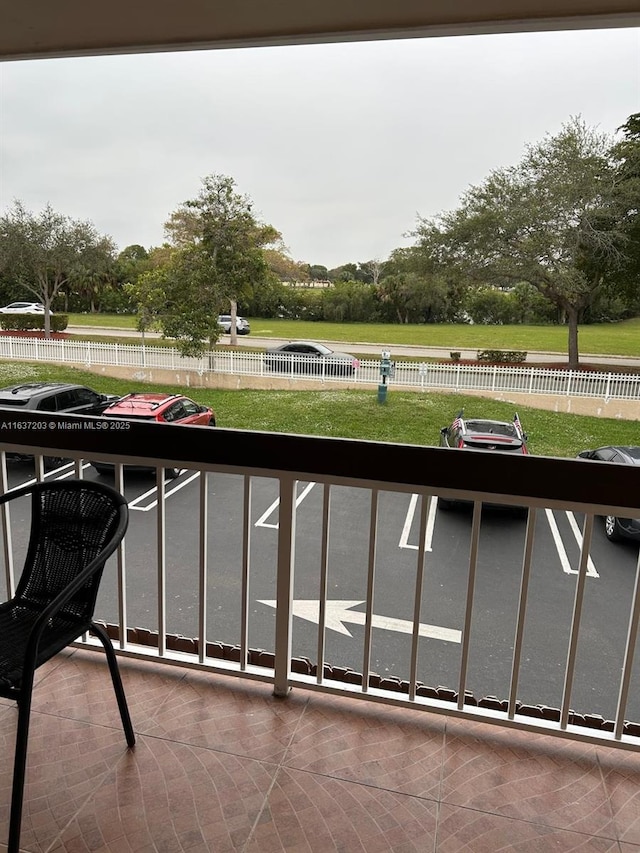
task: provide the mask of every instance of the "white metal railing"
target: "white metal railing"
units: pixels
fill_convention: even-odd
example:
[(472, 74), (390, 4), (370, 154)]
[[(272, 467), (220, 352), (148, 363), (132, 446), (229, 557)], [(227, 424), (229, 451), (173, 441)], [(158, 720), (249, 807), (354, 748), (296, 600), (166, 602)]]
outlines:
[[(6, 336), (0, 338), (0, 358), (16, 360), (47, 361), (92, 367), (101, 365), (194, 371), (201, 375), (209, 373), (257, 376), (274, 376), (293, 379), (302, 378), (319, 382), (331, 381), (376, 384), (380, 382), (379, 359), (361, 360), (353, 372), (328, 358), (311, 361), (302, 357), (290, 357), (274, 365), (267, 362), (263, 353), (229, 350), (215, 350), (199, 358), (181, 357), (176, 348), (68, 340), (47, 340)], [(524, 366), (465, 365), (446, 363), (396, 361), (390, 383), (398, 387), (451, 390), (463, 392), (483, 391), (510, 392), (596, 398), (604, 400), (640, 400), (640, 374), (575, 371)]]
[[(113, 579), (107, 581), (98, 614), (118, 641), (119, 654), (270, 682), (281, 697), (296, 686), (548, 733), (640, 750), (640, 674), (634, 665), (640, 618), (640, 563), (636, 549), (620, 549), (601, 538), (594, 548), (594, 518), (605, 513), (634, 517), (640, 514), (636, 470), (596, 463), (491, 454), (219, 430), (213, 448), (209, 429), (141, 425), (109, 437), (119, 453), (106, 453), (104, 432), (45, 429), (46, 443), (36, 431), (11, 429), (1, 447), (0, 488), (4, 492), (30, 471), (4, 458), (10, 450), (57, 450), (75, 461), (49, 473), (38, 456), (37, 477), (96, 476), (85, 459), (115, 462), (116, 486), (128, 496), (132, 519)], [(3, 516), (6, 591), (12, 591), (23, 522), (15, 529), (8, 514)], [(550, 573), (550, 513), (563, 530), (566, 567)], [(615, 619), (601, 608), (605, 582), (598, 583), (598, 570), (611, 572), (616, 563)], [(498, 521), (482, 512), (482, 501), (529, 508), (527, 520), (505, 514)], [(473, 512), (438, 513), (437, 495), (472, 501)], [(123, 462), (156, 466), (155, 479), (123, 476)], [(185, 468), (177, 481), (165, 480), (161, 466)]]

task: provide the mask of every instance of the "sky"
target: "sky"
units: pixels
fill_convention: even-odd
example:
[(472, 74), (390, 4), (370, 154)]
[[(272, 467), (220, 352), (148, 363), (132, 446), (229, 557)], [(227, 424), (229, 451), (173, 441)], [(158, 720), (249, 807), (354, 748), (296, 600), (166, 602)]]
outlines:
[(335, 268), (344, 263), (386, 259), (394, 249), (411, 244), (418, 216), (429, 217), (456, 207), (468, 186), (482, 182), (492, 170), (519, 163), (527, 146), (556, 133), (574, 115), (609, 135), (640, 109), (640, 28), (466, 36), (353, 43), (24, 61), (0, 63), (0, 212), (6, 212), (16, 198), (37, 213), (49, 202), (56, 211), (74, 219), (90, 220), (101, 234), (109, 234), (120, 249), (135, 243), (150, 248), (164, 242), (163, 224), (179, 204), (198, 195), (204, 175), (231, 175), (239, 192), (251, 197), (257, 217), (279, 229), (293, 260)]

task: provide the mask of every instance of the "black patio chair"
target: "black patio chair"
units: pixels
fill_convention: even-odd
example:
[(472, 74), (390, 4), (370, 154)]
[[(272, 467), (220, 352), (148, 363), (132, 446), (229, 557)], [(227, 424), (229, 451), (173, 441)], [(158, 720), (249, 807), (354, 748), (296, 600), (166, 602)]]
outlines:
[[(17, 700), (18, 714), (8, 846), (9, 853), (18, 853), (19, 847), (32, 690), (35, 670), (88, 630), (96, 634), (104, 647), (128, 747), (134, 747), (135, 739), (113, 645), (104, 629), (92, 621), (101, 576), (106, 561), (124, 537), (128, 523), (128, 509), (125, 499), (110, 486), (83, 480), (39, 482), (0, 495), (0, 505), (26, 497), (31, 497), (31, 528), (24, 566), (14, 597), (0, 605), (0, 696)], [(14, 526), (19, 515), (26, 516), (26, 506), (14, 507)]]

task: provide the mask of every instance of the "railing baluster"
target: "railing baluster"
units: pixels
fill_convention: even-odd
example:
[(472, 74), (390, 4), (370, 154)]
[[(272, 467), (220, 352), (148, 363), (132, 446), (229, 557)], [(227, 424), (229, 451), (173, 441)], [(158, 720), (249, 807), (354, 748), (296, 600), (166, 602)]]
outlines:
[(249, 627), (248, 623), (249, 603), (250, 542), (251, 538), (251, 478), (248, 474), (244, 476), (243, 501), (242, 555), (241, 607), (240, 665), (241, 670), (245, 670), (248, 662), (249, 647), (248, 642)]
[(419, 530), (415, 588), (414, 597), (414, 606), (412, 640), (411, 652), (409, 697), (414, 700), (416, 693), (420, 623), (424, 577), (426, 541), (427, 531), (427, 520), (433, 497), (422, 493), (421, 498), (420, 523)]
[[(126, 648), (127, 642), (128, 617), (127, 612), (126, 577), (125, 546), (125, 539), (120, 544), (117, 550), (117, 575), (118, 607), (119, 641), (118, 645), (122, 649)], [(114, 473), (114, 485), (117, 491), (124, 495), (124, 467), (122, 463), (116, 463)]]
[(157, 606), (158, 630), (158, 653), (160, 657), (164, 656), (166, 649), (166, 509), (164, 475), (164, 468), (159, 467), (156, 472), (157, 502), (156, 506), (157, 520), (157, 593), (158, 597)]
[(319, 612), (317, 658), (317, 684), (322, 683), (324, 674), (325, 628), (326, 620), (327, 590), (328, 564), (328, 548), (330, 525), (330, 496), (331, 488), (330, 484), (323, 484), (323, 495), (321, 540), (320, 582), (319, 587)]
[(208, 500), (209, 472), (201, 471), (199, 482), (199, 514), (200, 518), (199, 529), (199, 575), (198, 626), (199, 647), (198, 652), (199, 662), (203, 663), (206, 657), (207, 635), (207, 609), (208, 587)]
[(374, 591), (377, 533), (377, 521), (379, 492), (375, 488), (371, 490), (371, 501), (369, 535), (369, 544), (366, 601), (365, 629), (363, 658), (362, 685), (363, 692), (367, 692), (369, 687), (370, 664), (371, 656), (372, 626)]
[(291, 634), (295, 528), (296, 505), (295, 496), (297, 481), (289, 476), (282, 475), (280, 479), (280, 487), (276, 591), (275, 673), (274, 678), (274, 695), (284, 697), (288, 694), (291, 652)]
[(471, 536), (469, 567), (465, 613), (465, 617), (462, 635), (460, 672), (458, 692), (458, 701), (457, 705), (459, 709), (463, 709), (466, 685), (470, 644), (471, 624), (472, 620), (475, 584), (479, 546), (479, 539), (482, 509), (482, 502), (476, 500), (474, 503)]
[(614, 736), (619, 741), (623, 732), (625, 715), (633, 668), (634, 654), (638, 636), (640, 621), (640, 552), (639, 552), (636, 570), (636, 575), (630, 616), (625, 651), (615, 723)]
[(594, 515), (588, 513), (585, 518), (575, 596), (568, 653), (566, 667), (562, 701), (560, 713), (560, 729), (567, 729), (576, 660), (585, 584), (587, 573), (589, 553), (592, 535)]
[(518, 611), (512, 664), (508, 711), (508, 719), (513, 719), (515, 714), (522, 645), (526, 615), (527, 600), (535, 534), (536, 508), (529, 508), (522, 571)]

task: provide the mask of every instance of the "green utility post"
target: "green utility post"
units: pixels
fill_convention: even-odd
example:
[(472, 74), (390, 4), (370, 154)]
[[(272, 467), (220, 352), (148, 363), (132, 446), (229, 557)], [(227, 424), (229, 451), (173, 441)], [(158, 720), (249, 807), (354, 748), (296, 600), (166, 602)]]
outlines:
[(387, 382), (388, 378), (393, 375), (393, 369), (394, 365), (391, 361), (391, 353), (388, 351), (383, 351), (381, 355), (380, 368), (380, 373), (382, 380), (378, 387), (378, 402), (382, 404), (386, 403), (388, 387)]

